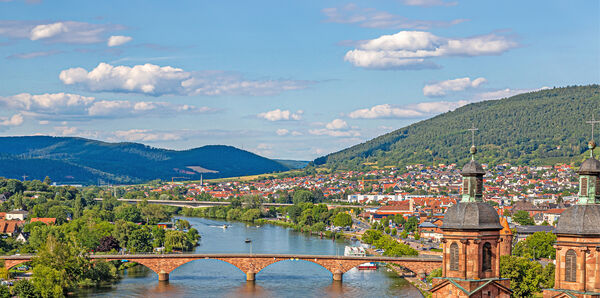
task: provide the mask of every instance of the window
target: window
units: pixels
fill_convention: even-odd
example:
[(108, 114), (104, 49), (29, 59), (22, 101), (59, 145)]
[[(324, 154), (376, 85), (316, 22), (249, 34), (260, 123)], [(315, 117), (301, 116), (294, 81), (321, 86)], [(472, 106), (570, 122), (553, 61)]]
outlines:
[(450, 270), (454, 271), (458, 271), (459, 269), (459, 250), (458, 246), (456, 242), (453, 242), (450, 246)]
[(580, 181), (580, 195), (585, 196), (589, 195), (588, 194), (588, 178), (586, 177), (582, 177)]
[(466, 194), (470, 193), (469, 192), (469, 189), (468, 184), (469, 186), (469, 182), (466, 178), (463, 182), (463, 192), (461, 193)]
[(483, 246), (483, 252), (482, 256), (483, 260), (482, 265), (482, 271), (491, 271), (492, 269), (492, 248), (490, 243), (486, 242)]
[(576, 252), (572, 249), (569, 249), (565, 255), (565, 281), (572, 282), (576, 282), (577, 264), (577, 256)]

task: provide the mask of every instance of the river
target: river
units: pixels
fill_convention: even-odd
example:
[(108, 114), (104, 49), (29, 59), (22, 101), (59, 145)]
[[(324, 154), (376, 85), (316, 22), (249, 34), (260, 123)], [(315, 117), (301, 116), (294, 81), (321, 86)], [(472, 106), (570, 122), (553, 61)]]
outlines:
[[(342, 283), (333, 282), (330, 272), (316, 264), (305, 261), (281, 261), (267, 267), (257, 274), (255, 283), (246, 283), (245, 274), (230, 264), (217, 260), (198, 260), (183, 265), (171, 272), (169, 283), (159, 283), (155, 273), (144, 267), (138, 266), (124, 272), (122, 280), (111, 288), (87, 290), (79, 293), (84, 296), (93, 297), (423, 297), (418, 290), (406, 281), (384, 267), (374, 271), (360, 271), (355, 268), (344, 274)], [(198, 218), (185, 218), (200, 232), (202, 239), (199, 246), (195, 249), (195, 253), (250, 253), (264, 253), (334, 255), (343, 253), (345, 245), (350, 244), (344, 240), (321, 239), (281, 227), (267, 224), (259, 226), (238, 222), (231, 222)], [(253, 241), (250, 245), (243, 241), (248, 238)], [(225, 224), (230, 226), (226, 229), (220, 228)]]

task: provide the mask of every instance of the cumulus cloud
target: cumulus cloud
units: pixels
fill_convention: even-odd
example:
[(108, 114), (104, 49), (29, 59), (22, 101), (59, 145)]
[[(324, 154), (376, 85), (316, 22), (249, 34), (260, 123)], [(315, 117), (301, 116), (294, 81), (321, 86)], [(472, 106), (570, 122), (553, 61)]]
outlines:
[(396, 15), (383, 11), (378, 11), (372, 8), (361, 8), (352, 3), (341, 7), (326, 8), (321, 11), (327, 16), (326, 22), (345, 24), (354, 24), (366, 28), (410, 29), (425, 30), (435, 27), (446, 27), (458, 24), (467, 20), (463, 19), (457, 19), (450, 21), (412, 20), (402, 16)]
[(433, 114), (441, 113), (453, 110), (469, 103), (470, 101), (462, 100), (460, 101), (452, 102), (448, 101), (428, 102), (414, 104), (402, 107), (393, 106), (389, 104), (376, 105), (370, 108), (361, 109), (353, 111), (349, 115), (350, 118), (367, 119), (390, 118), (413, 118), (424, 117)]
[(302, 118), (303, 111), (299, 110), (295, 113), (292, 112), (288, 110), (283, 110), (277, 109), (270, 111), (261, 113), (257, 115), (260, 118), (267, 119), (265, 120), (272, 121), (280, 121), (297, 120), (301, 120)]
[(357, 137), (361, 134), (356, 130), (351, 129), (345, 120), (339, 119), (335, 119), (327, 124), (325, 124), (325, 128), (313, 129), (309, 130), (309, 133), (313, 135), (320, 135), (318, 136), (325, 135), (335, 137)]
[(454, 1), (450, 1), (450, 2), (442, 0), (402, 0), (403, 4), (411, 6), (423, 6), (427, 7), (434, 6), (453, 6), (458, 4), (458, 2)]
[(0, 126), (5, 126), (3, 127), (12, 126), (17, 126), (21, 125), (24, 121), (23, 115), (19, 114), (16, 114), (10, 117), (0, 117)]
[(348, 128), (348, 126), (347, 122), (341, 119), (334, 119), (334, 120), (326, 124), (325, 128), (332, 130), (344, 130)]
[(384, 35), (378, 38), (360, 43), (358, 48), (347, 52), (344, 59), (354, 65), (360, 67), (378, 69), (418, 69), (439, 67), (430, 60), (435, 57), (452, 56), (466, 56), (499, 55), (517, 46), (517, 43), (502, 35), (490, 34), (465, 38), (447, 38), (437, 36), (429, 32), (417, 31), (402, 31), (392, 35)]
[(169, 66), (163, 67), (151, 64), (137, 65), (132, 67), (126, 66), (115, 66), (105, 63), (101, 63), (89, 72), (83, 68), (72, 68), (61, 71), (59, 77), (64, 84), (79, 86), (90, 91), (122, 92), (127, 93), (138, 93), (157, 96), (168, 94), (189, 95), (249, 95), (254, 96), (279, 94), (281, 92), (306, 88), (314, 82), (307, 81), (281, 80), (249, 80), (242, 78), (239, 74), (220, 71), (188, 72), (182, 69)]
[(431, 97), (444, 96), (450, 92), (456, 92), (471, 88), (477, 88), (482, 84), (488, 81), (482, 77), (472, 80), (468, 77), (463, 77), (465, 78), (460, 78), (443, 81), (423, 86), (423, 95)]
[(277, 129), (276, 132), (277, 135), (282, 136), (288, 135), (291, 132), (287, 129)]
[(33, 95), (28, 93), (23, 93), (12, 96), (4, 97), (0, 97), (0, 106), (19, 111), (24, 114), (44, 119), (71, 119), (95, 117), (114, 118), (133, 117), (137, 116), (152, 115), (178, 114), (185, 113), (204, 113), (213, 112), (216, 110), (206, 107), (199, 107), (188, 105), (178, 105), (165, 102), (160, 102), (144, 101), (136, 102), (113, 100), (114, 101), (102, 100), (97, 100), (93, 97), (88, 97), (75, 94), (63, 93)]
[(54, 43), (88, 44), (106, 42), (106, 35), (110, 32), (124, 29), (122, 25), (100, 24), (94, 24), (82, 22), (64, 21), (49, 23), (38, 21), (14, 21), (6, 20), (0, 22), (0, 36), (4, 36), (19, 39), (29, 39), (33, 41), (42, 41)]
[(108, 40), (107, 45), (110, 47), (119, 46), (124, 44), (132, 40), (132, 37), (126, 36), (116, 35), (118, 36), (110, 36)]

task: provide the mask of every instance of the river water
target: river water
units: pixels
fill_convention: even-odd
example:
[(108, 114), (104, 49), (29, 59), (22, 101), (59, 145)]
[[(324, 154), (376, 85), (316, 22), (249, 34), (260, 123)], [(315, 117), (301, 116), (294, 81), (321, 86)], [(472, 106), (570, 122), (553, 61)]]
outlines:
[[(79, 294), (91, 297), (422, 297), (419, 291), (406, 281), (384, 267), (374, 271), (360, 271), (355, 268), (344, 274), (342, 283), (332, 281), (331, 273), (318, 265), (307, 261), (283, 261), (272, 264), (257, 274), (255, 283), (246, 283), (245, 274), (230, 264), (217, 260), (198, 260), (183, 265), (171, 272), (169, 283), (159, 283), (157, 275), (145, 267), (138, 266), (126, 271), (121, 281), (110, 289), (90, 290)], [(274, 253), (287, 254), (342, 255), (345, 247), (349, 242), (341, 240), (322, 239), (296, 232), (290, 229), (267, 224), (259, 226), (236, 222), (230, 222), (197, 218), (184, 218), (201, 233), (200, 246), (195, 249), (195, 253), (251, 253)], [(243, 241), (248, 237), (253, 242), (249, 245)], [(227, 229), (220, 228), (224, 224), (230, 225)]]

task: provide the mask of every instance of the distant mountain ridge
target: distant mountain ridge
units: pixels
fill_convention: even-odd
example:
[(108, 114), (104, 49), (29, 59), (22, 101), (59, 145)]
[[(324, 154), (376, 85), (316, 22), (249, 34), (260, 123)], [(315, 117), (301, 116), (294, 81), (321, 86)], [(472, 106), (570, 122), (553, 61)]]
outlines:
[(261, 174), (288, 170), (288, 167), (278, 162), (231, 146), (211, 145), (180, 151), (156, 148), (137, 143), (111, 143), (74, 137), (28, 136), (20, 137), (0, 137), (0, 176), (21, 179), (24, 174), (30, 179), (43, 179), (48, 175), (54, 182), (75, 184), (120, 183), (137, 183), (157, 179), (170, 180), (174, 177), (190, 180), (200, 179), (201, 175), (205, 178), (215, 178)]
[(597, 120), (600, 116), (600, 85), (595, 85), (563, 87), (522, 94), (508, 98), (478, 102), (466, 105), (457, 109), (408, 126), (340, 151), (313, 160), (313, 165), (323, 165), (335, 169), (365, 169), (376, 163), (377, 166), (399, 166), (422, 163), (426, 164), (459, 162), (463, 163), (467, 161), (471, 139), (467, 129), (474, 125), (479, 129), (475, 139), (479, 152), (477, 157), (481, 162), (494, 164), (509, 163), (522, 165), (527, 164), (552, 164), (558, 162), (576, 162), (587, 149), (587, 143), (590, 138), (590, 126), (584, 123), (595, 113)]

